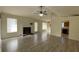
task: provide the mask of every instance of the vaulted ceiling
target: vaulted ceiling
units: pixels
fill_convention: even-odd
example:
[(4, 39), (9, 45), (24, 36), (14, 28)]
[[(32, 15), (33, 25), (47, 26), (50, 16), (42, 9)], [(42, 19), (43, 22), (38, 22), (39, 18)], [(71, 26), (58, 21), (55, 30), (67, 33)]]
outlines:
[(36, 19), (40, 19), (41, 18), (45, 20), (47, 20), (51, 19), (52, 14), (53, 15), (58, 16), (68, 16), (75, 15), (79, 15), (79, 6), (47, 6), (48, 14), (47, 16), (41, 17), (38, 15), (33, 14), (33, 12), (38, 10), (39, 8), (39, 6), (0, 6), (0, 12), (3, 12), (15, 15), (24, 16)]

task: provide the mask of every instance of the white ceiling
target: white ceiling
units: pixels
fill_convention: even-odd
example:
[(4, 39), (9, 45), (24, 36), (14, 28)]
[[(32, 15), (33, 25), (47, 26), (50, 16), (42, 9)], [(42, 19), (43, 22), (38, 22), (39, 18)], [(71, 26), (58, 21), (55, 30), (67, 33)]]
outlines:
[[(3, 12), (15, 15), (24, 16), (36, 19), (40, 19), (41, 17), (37, 15), (36, 15), (32, 13), (40, 8), (37, 6), (0, 6), (0, 12)], [(47, 16), (42, 17), (42, 19), (47, 20), (49, 20), (51, 18), (51, 14), (57, 16), (67, 16), (75, 14), (79, 14), (79, 7), (77, 6), (47, 6), (48, 14)]]

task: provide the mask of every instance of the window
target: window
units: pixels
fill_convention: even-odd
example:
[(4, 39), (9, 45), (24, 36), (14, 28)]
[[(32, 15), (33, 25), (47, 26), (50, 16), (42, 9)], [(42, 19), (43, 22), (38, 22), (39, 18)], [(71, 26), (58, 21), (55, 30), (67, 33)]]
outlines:
[(34, 31), (37, 32), (38, 30), (38, 23), (36, 21), (34, 24)]
[(8, 33), (17, 32), (17, 19), (11, 18), (7, 18), (7, 31)]
[(47, 23), (43, 22), (42, 24), (42, 28), (43, 30), (47, 30)]

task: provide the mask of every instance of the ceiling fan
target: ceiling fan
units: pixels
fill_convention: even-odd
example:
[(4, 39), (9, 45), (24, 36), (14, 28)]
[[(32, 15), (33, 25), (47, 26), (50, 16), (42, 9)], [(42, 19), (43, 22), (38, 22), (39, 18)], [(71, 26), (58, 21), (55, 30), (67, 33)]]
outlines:
[(40, 6), (38, 11), (37, 9), (34, 13), (33, 11), (33, 14), (36, 14), (42, 17), (42, 16), (47, 15), (47, 10), (45, 6)]

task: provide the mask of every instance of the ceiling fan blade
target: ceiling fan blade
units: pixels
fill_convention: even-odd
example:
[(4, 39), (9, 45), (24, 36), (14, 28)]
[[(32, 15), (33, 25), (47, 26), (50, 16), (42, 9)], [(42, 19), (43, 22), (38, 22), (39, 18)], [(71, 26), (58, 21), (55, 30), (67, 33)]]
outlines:
[(47, 11), (44, 11), (43, 14), (46, 15), (48, 14)]
[(47, 15), (47, 13), (43, 14), (46, 15)]

